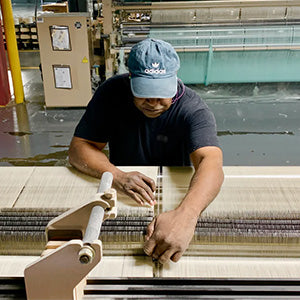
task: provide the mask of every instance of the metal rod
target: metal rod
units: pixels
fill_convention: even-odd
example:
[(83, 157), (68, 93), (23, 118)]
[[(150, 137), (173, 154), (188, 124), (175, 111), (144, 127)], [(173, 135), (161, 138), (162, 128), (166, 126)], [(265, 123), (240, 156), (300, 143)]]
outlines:
[(162, 2), (142, 2), (138, 4), (132, 3), (125, 5), (116, 5), (112, 6), (112, 11), (124, 10), (128, 11), (137, 10), (147, 10), (151, 11), (156, 10), (183, 9), (209, 8), (217, 7), (218, 8), (224, 8), (228, 7), (232, 8), (251, 7), (278, 7), (282, 6), (286, 7), (295, 6), (300, 6), (300, 0), (246, 0), (236, 1), (226, 1), (181, 1), (175, 2), (176, 1)]
[[(79, 259), (81, 263), (86, 264), (92, 261), (95, 254), (93, 248), (89, 245), (99, 238), (100, 233), (103, 220), (104, 216), (104, 208), (99, 205), (93, 207), (90, 215), (89, 220), (82, 242), (83, 242), (83, 246), (79, 254)], [(102, 176), (98, 191), (98, 193), (103, 193), (111, 188), (112, 183), (113, 179), (113, 175), (109, 172), (105, 172)]]
[[(83, 239), (83, 244), (91, 244), (94, 240), (98, 239), (100, 232), (104, 216), (104, 210), (102, 206), (95, 206), (92, 210), (90, 216), (88, 224)], [(113, 177), (111, 173), (107, 172), (105, 172), (102, 176), (98, 191), (98, 193), (103, 193), (109, 189), (111, 188)]]
[(103, 220), (104, 216), (104, 209), (100, 206), (94, 206), (92, 210), (90, 216), (87, 228), (86, 229), (85, 234), (83, 238), (83, 244), (90, 244), (97, 239), (98, 239), (100, 233)]
[[(272, 50), (300, 50), (300, 45), (294, 46), (250, 46), (244, 45), (246, 46), (240, 46), (236, 47), (230, 46), (226, 47), (222, 46), (213, 46), (213, 50), (214, 52), (221, 51), (250, 51), (265, 50), (263, 51)], [(173, 46), (176, 51), (179, 52), (209, 52), (210, 49), (209, 46), (201, 46), (203, 47), (197, 46)], [(129, 53), (131, 51), (131, 47), (114, 47), (112, 48), (111, 49), (111, 53), (118, 53), (122, 49), (125, 53)]]
[(98, 189), (98, 193), (103, 193), (112, 187), (113, 177), (112, 173), (108, 172), (104, 172), (102, 176), (100, 184)]

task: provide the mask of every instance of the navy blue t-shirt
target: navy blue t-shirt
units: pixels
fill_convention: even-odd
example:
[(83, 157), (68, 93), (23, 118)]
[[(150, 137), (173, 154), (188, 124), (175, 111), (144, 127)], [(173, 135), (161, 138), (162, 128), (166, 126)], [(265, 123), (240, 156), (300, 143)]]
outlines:
[(182, 95), (169, 109), (156, 118), (148, 118), (135, 107), (128, 74), (115, 76), (105, 81), (97, 90), (88, 105), (85, 113), (76, 128), (74, 135), (94, 142), (109, 143), (109, 149), (110, 161), (117, 166), (187, 166), (191, 165), (189, 155), (199, 148), (206, 146), (215, 146), (219, 147), (214, 116), (205, 103), (193, 90), (178, 82), (178, 95)]

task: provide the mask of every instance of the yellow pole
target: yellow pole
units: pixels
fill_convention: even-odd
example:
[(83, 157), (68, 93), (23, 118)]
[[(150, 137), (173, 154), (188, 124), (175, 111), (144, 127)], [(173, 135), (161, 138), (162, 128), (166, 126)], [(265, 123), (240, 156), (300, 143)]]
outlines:
[(3, 23), (5, 32), (5, 36), (6, 40), (8, 57), (11, 73), (14, 91), (15, 101), (18, 104), (24, 102), (24, 93), (19, 56), (17, 45), (15, 30), (11, 0), (0, 0), (3, 19)]

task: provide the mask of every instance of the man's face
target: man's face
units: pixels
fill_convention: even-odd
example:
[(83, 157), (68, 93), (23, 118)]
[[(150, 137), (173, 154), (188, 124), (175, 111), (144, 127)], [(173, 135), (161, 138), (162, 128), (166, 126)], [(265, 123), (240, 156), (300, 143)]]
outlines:
[(134, 103), (137, 108), (147, 117), (151, 118), (155, 118), (159, 116), (164, 112), (168, 110), (172, 103), (172, 98), (142, 98), (134, 97)]

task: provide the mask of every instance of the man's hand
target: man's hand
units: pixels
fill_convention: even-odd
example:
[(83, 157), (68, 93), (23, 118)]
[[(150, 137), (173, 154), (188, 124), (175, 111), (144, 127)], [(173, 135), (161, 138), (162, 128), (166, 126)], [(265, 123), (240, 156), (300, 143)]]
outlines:
[(150, 178), (139, 172), (120, 172), (114, 179), (114, 187), (118, 190), (124, 193), (129, 196), (134, 200), (141, 205), (144, 205), (145, 202), (149, 203), (151, 206), (156, 204), (154, 193), (156, 188), (154, 180)]
[(157, 260), (162, 264), (166, 262), (170, 259), (175, 262), (177, 262), (187, 248), (193, 236), (198, 217), (192, 217), (184, 213), (179, 208), (171, 211), (165, 212), (159, 215), (148, 225), (145, 245), (144, 246), (144, 252), (148, 255)]

